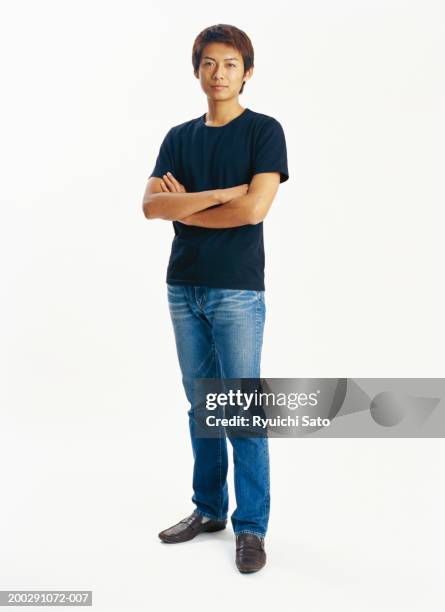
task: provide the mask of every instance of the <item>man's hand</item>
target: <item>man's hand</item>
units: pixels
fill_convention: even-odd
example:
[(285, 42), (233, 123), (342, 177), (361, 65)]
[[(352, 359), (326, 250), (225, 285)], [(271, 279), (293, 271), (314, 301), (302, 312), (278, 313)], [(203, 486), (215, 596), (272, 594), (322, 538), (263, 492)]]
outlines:
[(185, 187), (175, 179), (171, 172), (166, 172), (168, 173), (163, 175), (160, 185), (163, 192), (171, 192), (186, 193)]

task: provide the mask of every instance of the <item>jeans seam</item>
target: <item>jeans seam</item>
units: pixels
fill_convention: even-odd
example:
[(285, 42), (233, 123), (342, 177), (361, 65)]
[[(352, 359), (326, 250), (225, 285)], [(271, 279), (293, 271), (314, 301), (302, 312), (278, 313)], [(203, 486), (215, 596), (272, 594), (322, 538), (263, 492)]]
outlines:
[[(221, 515), (222, 513), (223, 500), (222, 481), (222, 441), (220, 435), (218, 438), (218, 468), (219, 482), (218, 505), (218, 514)], [(213, 374), (216, 375), (217, 373), (217, 356), (215, 342), (212, 331), (212, 342), (213, 362)]]
[(266, 436), (265, 440), (266, 462), (266, 475), (268, 486), (267, 496), (264, 501), (263, 508), (263, 514), (267, 514), (268, 517), (270, 513), (270, 465), (269, 446), (268, 439)]
[[(266, 464), (267, 494), (262, 505), (262, 514), (269, 516), (270, 510), (270, 480), (269, 457), (268, 438), (266, 434), (264, 441)], [(261, 298), (265, 295), (258, 292), (258, 296), (256, 314), (256, 323), (257, 327), (256, 332), (256, 350), (257, 374), (260, 379), (261, 375), (260, 356), (260, 340), (259, 335), (260, 315), (259, 310), (262, 304)], [(259, 537), (265, 537), (265, 532), (264, 534)], [(259, 535), (257, 531), (255, 535)], [(265, 318), (265, 313), (263, 315)]]

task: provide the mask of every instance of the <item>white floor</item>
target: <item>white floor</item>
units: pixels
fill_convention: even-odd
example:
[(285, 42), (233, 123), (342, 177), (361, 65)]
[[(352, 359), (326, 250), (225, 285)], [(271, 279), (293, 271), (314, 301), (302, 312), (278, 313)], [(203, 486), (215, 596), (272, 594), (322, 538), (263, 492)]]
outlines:
[[(0, 589), (93, 590), (93, 607), (100, 612), (157, 609), (167, 606), (188, 610), (223, 610), (229, 607), (265, 610), (339, 611), (343, 612), (443, 610), (444, 590), (443, 470), (445, 451), (442, 439), (418, 440), (341, 439), (325, 440), (271, 440), (272, 504), (267, 543), (268, 564), (262, 571), (251, 575), (240, 575), (234, 564), (234, 539), (231, 526), (217, 534), (202, 534), (190, 542), (171, 546), (158, 541), (157, 532), (191, 513), (190, 488), (191, 452), (188, 439), (174, 434), (163, 440), (126, 422), (126, 428), (110, 417), (106, 428), (97, 423), (81, 428), (74, 423), (64, 427), (61, 419), (51, 435), (47, 424), (6, 423), (1, 447), (0, 566)], [(232, 476), (230, 472), (231, 510), (233, 506)]]

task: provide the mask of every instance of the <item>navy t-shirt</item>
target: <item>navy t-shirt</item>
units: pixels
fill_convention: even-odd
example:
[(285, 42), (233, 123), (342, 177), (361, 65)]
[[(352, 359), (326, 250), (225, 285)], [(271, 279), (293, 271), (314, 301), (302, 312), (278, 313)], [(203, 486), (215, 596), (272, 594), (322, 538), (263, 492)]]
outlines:
[[(280, 184), (288, 179), (286, 141), (281, 124), (273, 117), (245, 108), (241, 114), (223, 126), (212, 127), (205, 124), (205, 115), (170, 128), (161, 145), (155, 166), (150, 176), (161, 177), (169, 171), (190, 192), (227, 188), (251, 182), (253, 176), (258, 173), (276, 171), (280, 173)], [(235, 289), (264, 290), (264, 263), (263, 223), (218, 229), (193, 226), (174, 221), (174, 237), (167, 272), (167, 284), (190, 285)]]

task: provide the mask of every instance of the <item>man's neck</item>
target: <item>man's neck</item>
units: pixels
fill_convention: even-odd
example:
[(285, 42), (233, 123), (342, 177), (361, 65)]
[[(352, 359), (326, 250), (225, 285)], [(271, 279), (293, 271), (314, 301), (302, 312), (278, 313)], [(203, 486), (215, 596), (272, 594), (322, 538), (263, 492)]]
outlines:
[(209, 101), (208, 110), (206, 114), (205, 124), (210, 127), (221, 127), (234, 119), (244, 112), (245, 108), (240, 105), (238, 101), (229, 105), (223, 102), (219, 102)]

